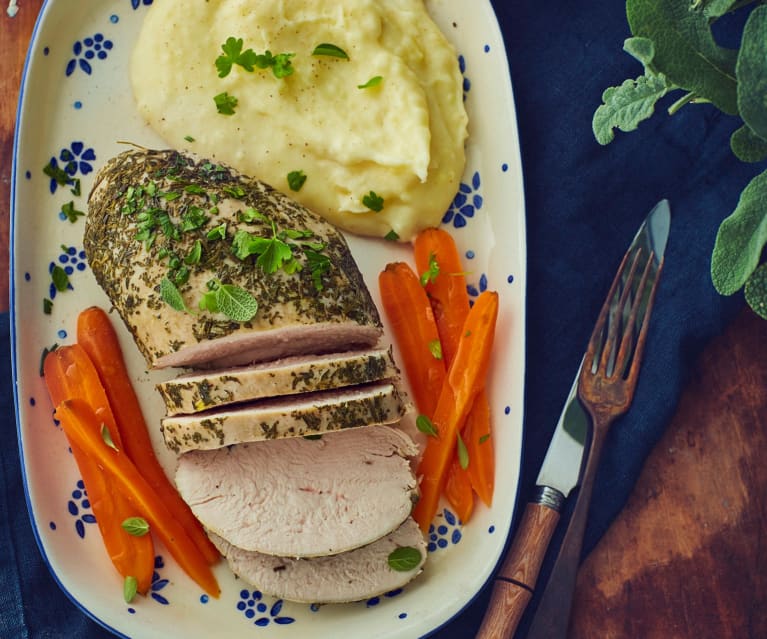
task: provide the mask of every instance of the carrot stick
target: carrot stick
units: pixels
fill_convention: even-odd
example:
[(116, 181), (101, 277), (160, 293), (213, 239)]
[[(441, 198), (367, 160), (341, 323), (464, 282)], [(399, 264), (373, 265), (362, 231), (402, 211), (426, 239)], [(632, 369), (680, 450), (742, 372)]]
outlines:
[(211, 568), (181, 525), (170, 513), (162, 500), (143, 477), (124, 451), (110, 446), (98, 433), (100, 421), (88, 404), (80, 399), (70, 399), (59, 404), (55, 413), (69, 439), (101, 467), (150, 525), (151, 529), (163, 542), (173, 557), (184, 570), (206, 593), (217, 598), (221, 592)]
[[(132, 536), (122, 528), (122, 522), (138, 514), (136, 508), (115, 488), (114, 483), (77, 445), (70, 440), (70, 445), (84, 484), (106, 550), (117, 571), (123, 578), (132, 577), (136, 579), (138, 593), (145, 594), (150, 587), (154, 568), (154, 545), (150, 535)], [(49, 353), (44, 362), (45, 381), (54, 406), (65, 400), (77, 397), (85, 398), (99, 417), (99, 437), (101, 424), (105, 425), (112, 435), (113, 441), (119, 441), (119, 436), (103, 389), (100, 385), (96, 372), (83, 350), (75, 346), (64, 346)]]
[(463, 469), (458, 461), (454, 459), (449, 468), (447, 474), (444, 491), (445, 496), (462, 523), (466, 524), (469, 520), (473, 511), (474, 503), (474, 498), (470, 481), (469, 482), (467, 471)]
[(432, 417), (445, 377), (445, 367), (441, 358), (435, 356), (430, 347), (435, 348), (439, 343), (439, 336), (429, 301), (418, 277), (408, 264), (401, 262), (389, 263), (379, 275), (379, 286), (383, 307), (403, 358), (403, 365), (412, 390), (414, 402), (422, 414)]
[(77, 340), (93, 362), (113, 410), (123, 442), (122, 446), (130, 459), (166, 505), (171, 513), (184, 527), (209, 564), (215, 564), (220, 558), (220, 554), (205, 533), (204, 529), (168, 478), (155, 455), (141, 407), (129, 376), (116, 332), (106, 312), (99, 307), (93, 306), (82, 311), (78, 316), (77, 329)]
[(427, 531), (436, 512), (440, 495), (444, 488), (447, 470), (453, 458), (458, 434), (477, 396), (484, 386), (488, 370), (498, 310), (498, 296), (496, 292), (484, 291), (477, 299), (466, 319), (455, 357), (449, 368), (446, 381), (443, 385), (432, 420), (437, 432), (436, 437), (429, 438), (418, 472), (422, 477), (420, 498), (414, 509), (413, 515), (423, 531)]
[[(423, 231), (416, 236), (414, 247), (416, 266), (419, 273), (431, 273), (432, 277), (427, 278), (426, 290), (434, 312), (446, 365), (450, 366), (455, 356), (465, 320), (470, 307), (463, 266), (453, 237), (444, 229), (430, 228)], [(453, 471), (454, 480), (468, 479), (476, 493), (487, 506), (491, 506), (494, 487), (495, 463), (494, 445), (491, 437), (489, 401), (483, 389), (467, 420), (467, 430), (470, 424), (473, 435), (464, 435), (469, 455), (469, 465), (465, 474)], [(481, 439), (482, 446), (478, 445)]]

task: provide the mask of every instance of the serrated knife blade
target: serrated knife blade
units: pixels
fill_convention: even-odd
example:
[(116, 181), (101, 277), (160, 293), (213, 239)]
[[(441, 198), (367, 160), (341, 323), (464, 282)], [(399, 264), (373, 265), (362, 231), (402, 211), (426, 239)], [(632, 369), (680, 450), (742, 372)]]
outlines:
[[(511, 639), (533, 594), (540, 569), (566, 500), (579, 483), (590, 426), (590, 421), (577, 396), (578, 381), (581, 371), (582, 361), (568, 395), (537, 478), (534, 492), (526, 506), (513, 543), (495, 578), (490, 604), (476, 639)], [(670, 227), (670, 210), (667, 200), (661, 200), (648, 214), (628, 248), (629, 252), (641, 248), (654, 252), (657, 259), (661, 260), (665, 251)]]

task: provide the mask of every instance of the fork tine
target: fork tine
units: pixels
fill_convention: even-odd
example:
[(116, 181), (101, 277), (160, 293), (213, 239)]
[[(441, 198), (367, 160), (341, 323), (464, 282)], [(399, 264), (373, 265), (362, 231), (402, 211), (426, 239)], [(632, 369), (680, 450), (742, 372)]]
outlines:
[[(616, 360), (611, 371), (609, 367), (611, 358), (613, 357), (618, 339), (619, 328), (621, 330), (621, 318), (632, 290), (632, 285), (642, 251), (641, 246), (634, 256), (622, 291), (616, 306), (613, 302), (613, 293), (609, 293), (605, 304), (609, 304), (608, 308), (612, 309), (614, 313), (613, 321), (610, 324), (608, 334), (605, 340), (600, 360), (599, 367), (607, 376), (611, 376), (617, 368), (617, 360)], [(621, 271), (618, 276), (622, 275)]]
[(619, 284), (629, 256), (627, 252), (624, 256), (612, 283), (604, 303), (603, 304), (593, 330), (589, 341), (582, 368), (583, 371), (592, 371), (595, 358), (599, 354), (597, 351), (606, 322), (608, 313), (610, 308), (610, 302), (614, 295)]
[(634, 329), (640, 307), (642, 307), (646, 284), (653, 264), (655, 253), (651, 250), (634, 297), (629, 316), (623, 329), (623, 333), (618, 353), (616, 359), (614, 370), (620, 375), (624, 374), (627, 363), (631, 355), (635, 332)]
[[(639, 371), (648, 330), (649, 323), (660, 279), (660, 275), (664, 265), (664, 259), (661, 259), (657, 269), (655, 279), (652, 286), (646, 308), (629, 373), (626, 380), (628, 388), (632, 391), (635, 387)], [(654, 255), (651, 254), (649, 263), (652, 263)]]

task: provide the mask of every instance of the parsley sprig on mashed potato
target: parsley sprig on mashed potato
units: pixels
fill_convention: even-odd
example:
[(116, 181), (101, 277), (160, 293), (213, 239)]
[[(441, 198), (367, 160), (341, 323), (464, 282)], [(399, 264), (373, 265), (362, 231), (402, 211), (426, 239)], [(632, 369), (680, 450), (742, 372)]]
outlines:
[[(462, 80), (455, 51), (429, 16), (422, 0), (285, 0), (279, 3), (250, 0), (157, 0), (148, 11), (133, 54), (131, 77), (138, 110), (169, 145), (225, 162), (284, 191), (341, 228), (364, 235), (383, 237), (395, 233), (402, 240), (409, 240), (421, 229), (439, 224), (457, 190), (465, 163), (464, 144), (467, 134), (467, 118), (463, 103)], [(250, 73), (237, 64), (222, 78), (215, 62), (232, 35), (254, 51), (291, 52), (292, 74), (278, 79), (271, 73)], [(211, 97), (224, 94), (237, 97), (237, 110), (224, 118)], [(291, 190), (285, 177), (299, 165), (308, 178), (299, 192)], [(331, 43), (348, 57), (313, 54), (318, 46)], [(377, 212), (362, 202), (372, 191), (386, 204)], [(380, 76), (372, 91), (359, 89)]]

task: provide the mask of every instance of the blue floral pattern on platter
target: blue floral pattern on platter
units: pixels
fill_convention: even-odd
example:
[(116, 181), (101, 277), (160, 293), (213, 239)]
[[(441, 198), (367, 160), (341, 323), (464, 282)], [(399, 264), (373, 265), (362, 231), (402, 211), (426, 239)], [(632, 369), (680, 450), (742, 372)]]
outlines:
[(90, 76), (93, 70), (92, 64), (96, 61), (103, 61), (107, 58), (114, 45), (112, 41), (106, 38), (101, 32), (77, 41), (73, 44), (72, 49), (74, 57), (69, 60), (66, 66), (65, 71), (66, 76), (71, 76), (78, 68)]
[(294, 623), (295, 619), (291, 617), (281, 615), (284, 603), (282, 599), (277, 600), (270, 606), (263, 600), (264, 596), (260, 591), (254, 590), (242, 589), (239, 594), (239, 600), (236, 605), (237, 610), (241, 612), (247, 620), (252, 620), (254, 625), (261, 627), (267, 626), (271, 623), (282, 625), (286, 625)]
[(480, 192), (481, 182), (480, 171), (475, 171), (469, 183), (461, 182), (459, 189), (448, 210), (443, 217), (442, 222), (449, 225), (450, 224), (457, 229), (466, 227), (470, 219), (474, 218), (476, 212), (482, 208), (484, 199)]
[[(82, 141), (73, 141), (69, 147), (62, 148), (57, 156), (52, 156), (49, 161), (49, 167), (55, 171), (59, 169), (63, 171), (68, 177), (67, 185), (74, 185), (78, 175), (85, 176), (89, 174), (93, 171), (93, 163), (96, 159), (96, 155), (94, 149), (86, 146)], [(56, 177), (50, 176), (49, 189), (51, 194), (55, 194), (59, 186), (65, 186), (58, 181)]]
[(85, 487), (84, 483), (81, 479), (77, 481), (76, 487), (71, 493), (71, 497), (67, 503), (67, 510), (71, 516), (75, 518), (74, 526), (78, 536), (82, 539), (86, 534), (86, 526), (91, 525), (96, 523), (96, 518), (90, 511), (91, 507)]
[(144, 6), (148, 6), (152, 4), (154, 0), (130, 0), (131, 2), (132, 9), (135, 10), (139, 9), (142, 5)]

